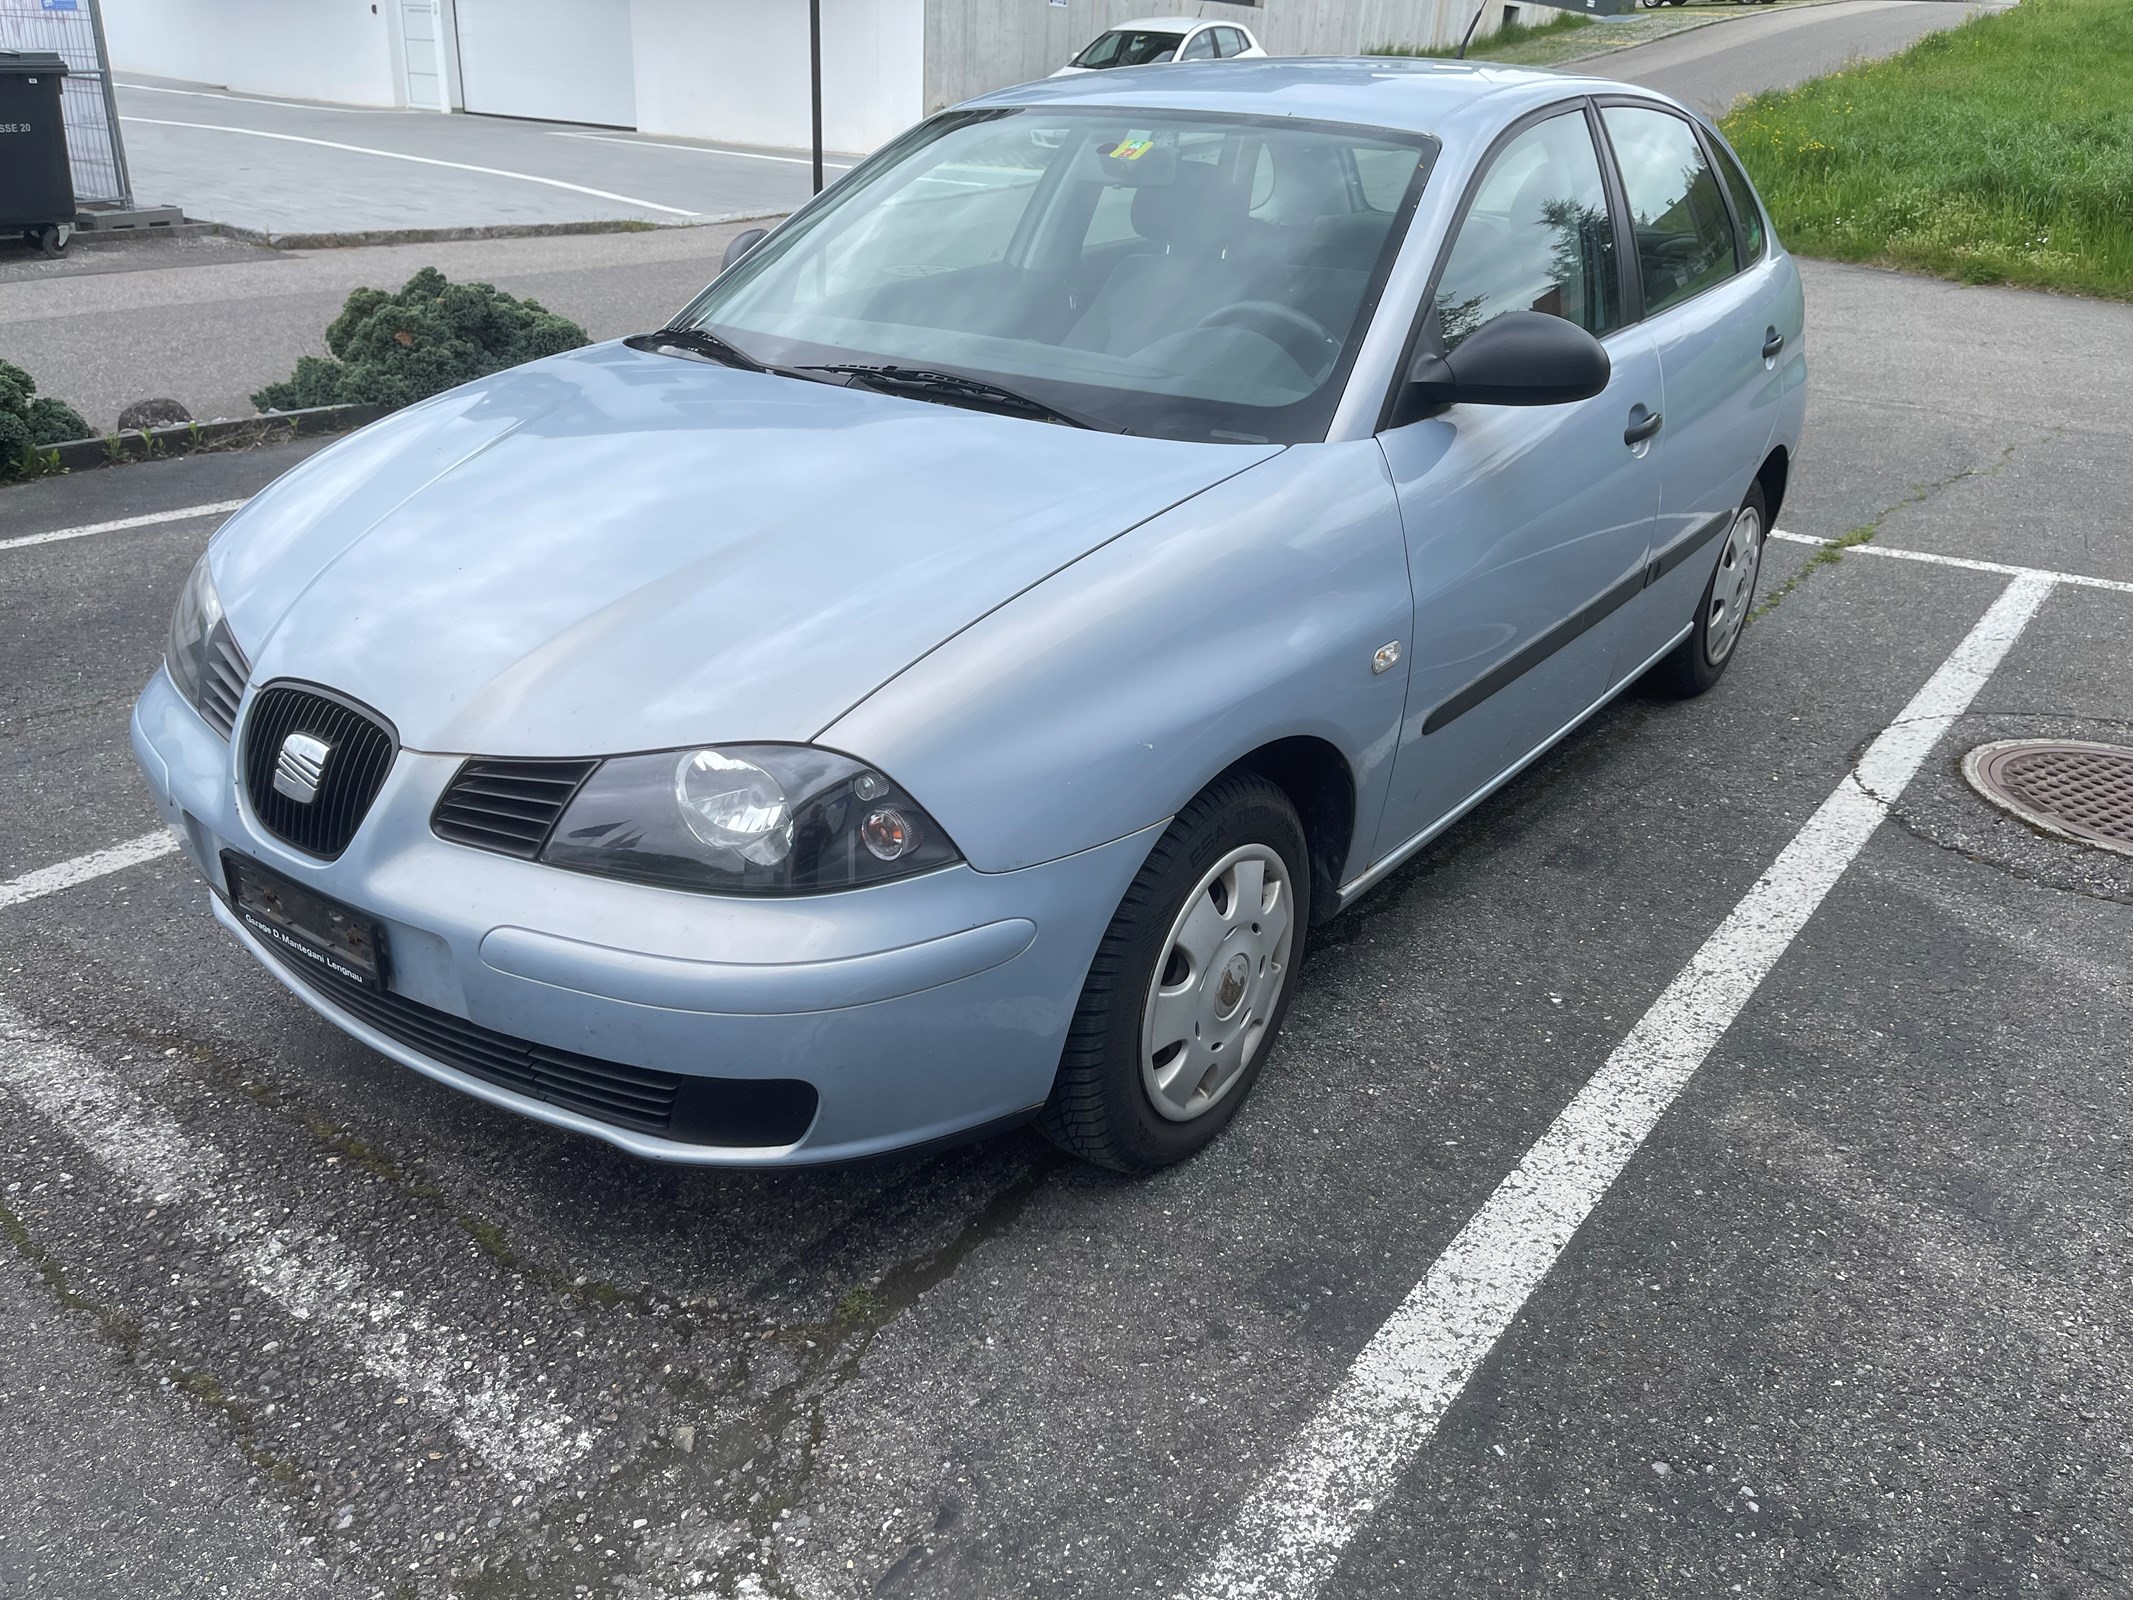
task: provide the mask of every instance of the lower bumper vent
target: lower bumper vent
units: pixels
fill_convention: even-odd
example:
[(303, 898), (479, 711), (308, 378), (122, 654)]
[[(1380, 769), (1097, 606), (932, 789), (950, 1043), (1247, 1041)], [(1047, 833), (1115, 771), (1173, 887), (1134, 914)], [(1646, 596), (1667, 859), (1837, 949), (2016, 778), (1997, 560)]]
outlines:
[(682, 1142), (733, 1148), (772, 1148), (797, 1143), (815, 1119), (818, 1092), (803, 1080), (710, 1078), (660, 1072), (559, 1049), (504, 1034), (389, 992), (368, 991), (308, 964), (268, 949), (279, 966), (338, 1010), (425, 1057), (482, 1080), (610, 1124)]

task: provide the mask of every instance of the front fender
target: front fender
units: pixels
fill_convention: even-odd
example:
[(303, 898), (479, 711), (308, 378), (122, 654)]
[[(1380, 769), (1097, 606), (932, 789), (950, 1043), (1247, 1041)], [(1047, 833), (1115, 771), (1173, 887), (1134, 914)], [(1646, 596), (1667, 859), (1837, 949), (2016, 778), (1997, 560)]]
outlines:
[(1400, 518), (1383, 457), (1374, 440), (1294, 447), (1166, 512), (1052, 575), (931, 652), (821, 732), (818, 741), (880, 765), (941, 823), (978, 871), (1012, 871), (1098, 846), (1168, 818), (1224, 767), (1272, 740), (1306, 735), (1329, 742), (1348, 761), (1359, 808), (1354, 848), (1367, 852), (1388, 783), (1404, 702), (1406, 671), (1372, 672), (1373, 654), (1389, 642), (1407, 649), (1413, 609)]

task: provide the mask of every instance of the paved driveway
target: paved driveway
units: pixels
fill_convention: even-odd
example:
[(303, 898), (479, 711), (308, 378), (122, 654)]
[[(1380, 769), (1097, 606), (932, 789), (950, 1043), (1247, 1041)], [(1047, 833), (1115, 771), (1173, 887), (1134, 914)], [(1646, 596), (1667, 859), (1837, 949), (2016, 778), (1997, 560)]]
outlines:
[(1616, 53), (1585, 64), (1588, 71), (1661, 90), (1715, 117), (1723, 114), (1741, 95), (1792, 86), (1843, 69), (1855, 60), (1888, 57), (1933, 32), (1957, 25), (1971, 16), (2006, 9), (2014, 0), (1835, 0), (1832, 4), (1750, 13), (1715, 26)]
[[(235, 94), (206, 86), (128, 76), (117, 93), (134, 187), (143, 202), (181, 205), (187, 216), (277, 236), (570, 223), (622, 219), (671, 224), (786, 213), (811, 193), (810, 153), (638, 135), (618, 130), (492, 117), (327, 106)], [(828, 172), (844, 171), (852, 158), (832, 155)]]
[[(220, 513), (287, 465), (289, 453), (205, 457), (84, 475), (0, 496), (0, 1128), (0, 1594), (205, 1594), (202, 1545), (229, 1593), (1034, 1597), (2104, 1595), (2133, 1591), (2128, 1174), (2133, 1172), (2133, 862), (2046, 840), (1984, 808), (1954, 770), (1964, 748), (2033, 731), (2133, 740), (2132, 310), (1810, 264), (1811, 429), (1741, 657), (1720, 690), (1688, 705), (1632, 693), (1335, 924), (1310, 955), (1283, 1051), (1238, 1125), (1199, 1161), (1140, 1183), (1067, 1166), (1028, 1136), (848, 1172), (742, 1176), (660, 1169), (491, 1110), (405, 1072), (315, 1020), (217, 931), (132, 777), (123, 728), (177, 586)], [(1872, 526), (1870, 546), (1811, 567), (1817, 540)]]

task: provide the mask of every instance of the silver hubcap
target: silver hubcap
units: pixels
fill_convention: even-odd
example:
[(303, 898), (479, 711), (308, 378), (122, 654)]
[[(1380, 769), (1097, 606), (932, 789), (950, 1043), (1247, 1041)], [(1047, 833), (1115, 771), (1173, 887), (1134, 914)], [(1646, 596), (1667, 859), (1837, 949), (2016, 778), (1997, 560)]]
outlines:
[(1168, 1121), (1190, 1121), (1219, 1103), (1255, 1058), (1286, 983), (1293, 940), (1293, 896), (1288, 871), (1274, 850), (1254, 843), (1230, 852), (1208, 870), (1171, 927), (1144, 1005), (1142, 1037), (1142, 1077), (1152, 1105)]
[(1727, 660), (1753, 603), (1762, 547), (1760, 516), (1751, 506), (1740, 510), (1728, 534), (1712, 588), (1705, 632), (1707, 661), (1715, 667)]

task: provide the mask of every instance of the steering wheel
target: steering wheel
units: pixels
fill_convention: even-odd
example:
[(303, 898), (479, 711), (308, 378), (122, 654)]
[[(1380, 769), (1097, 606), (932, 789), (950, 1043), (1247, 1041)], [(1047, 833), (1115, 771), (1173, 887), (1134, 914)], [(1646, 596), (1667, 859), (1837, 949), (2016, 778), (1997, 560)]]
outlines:
[(1338, 342), (1324, 327), (1306, 313), (1283, 303), (1266, 300), (1245, 300), (1209, 311), (1194, 327), (1204, 329), (1240, 324), (1270, 339), (1292, 357), (1304, 372), (1316, 378), (1338, 346)]

